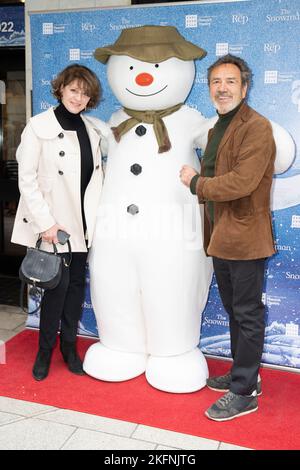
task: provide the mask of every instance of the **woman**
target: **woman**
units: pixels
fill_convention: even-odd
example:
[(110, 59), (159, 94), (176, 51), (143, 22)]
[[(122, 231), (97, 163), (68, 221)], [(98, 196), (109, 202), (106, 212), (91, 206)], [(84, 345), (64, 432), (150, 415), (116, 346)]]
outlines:
[[(77, 325), (81, 315), (85, 289), (85, 268), (88, 251), (92, 240), (102, 182), (102, 171), (100, 146), (101, 136), (107, 132), (107, 126), (97, 119), (80, 115), (84, 111), (94, 108), (99, 102), (101, 95), (101, 86), (95, 74), (88, 68), (74, 63), (61, 71), (52, 82), (52, 93), (59, 100), (59, 105), (37, 115), (30, 119), (22, 134), (21, 142), (17, 150), (17, 158), (19, 165), (19, 187), (21, 195), (13, 231), (12, 242), (28, 246), (35, 246), (36, 241), (41, 234), (44, 249), (52, 251), (52, 243), (58, 243), (57, 230), (63, 230), (69, 233), (72, 250), (72, 261), (69, 268), (63, 263), (63, 272), (60, 284), (54, 290), (46, 290), (41, 304), (39, 348), (33, 369), (33, 377), (37, 380), (44, 380), (48, 375), (52, 353), (60, 323), (60, 349), (70, 371), (83, 376), (82, 362), (77, 353), (76, 348)], [(67, 245), (57, 245), (60, 256), (67, 258)]]

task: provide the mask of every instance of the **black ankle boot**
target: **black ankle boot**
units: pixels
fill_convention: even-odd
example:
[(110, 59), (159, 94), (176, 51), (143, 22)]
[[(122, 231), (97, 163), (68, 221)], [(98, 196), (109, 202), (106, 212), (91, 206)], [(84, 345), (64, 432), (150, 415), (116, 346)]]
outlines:
[(63, 358), (67, 365), (69, 370), (73, 373), (79, 375), (85, 375), (85, 373), (82, 366), (82, 362), (76, 351), (76, 343), (74, 342), (69, 342), (62, 340), (60, 342), (60, 348)]
[(48, 376), (50, 365), (52, 353), (52, 350), (45, 350), (40, 348), (36, 357), (36, 359), (33, 367), (32, 374), (35, 380), (40, 381), (44, 379)]

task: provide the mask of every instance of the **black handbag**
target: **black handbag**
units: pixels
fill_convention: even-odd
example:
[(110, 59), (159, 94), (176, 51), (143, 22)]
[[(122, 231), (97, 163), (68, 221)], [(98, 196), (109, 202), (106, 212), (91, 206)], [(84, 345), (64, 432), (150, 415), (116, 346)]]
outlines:
[[(67, 265), (65, 258), (59, 257), (56, 246), (53, 242), (53, 252), (42, 251), (40, 248), (42, 241), (41, 236), (37, 241), (35, 248), (29, 247), (19, 269), (19, 277), (22, 282), (20, 296), (20, 304), (22, 309), (24, 310), (23, 303), (25, 284), (32, 285), (31, 289), (32, 293), (41, 297), (41, 293), (40, 289), (46, 290), (47, 289), (54, 289), (60, 282), (62, 274), (62, 262), (65, 266), (69, 267), (72, 259), (71, 246), (69, 240), (67, 241), (69, 250), (69, 262)], [(29, 313), (34, 313), (39, 309), (40, 305), (33, 311)]]

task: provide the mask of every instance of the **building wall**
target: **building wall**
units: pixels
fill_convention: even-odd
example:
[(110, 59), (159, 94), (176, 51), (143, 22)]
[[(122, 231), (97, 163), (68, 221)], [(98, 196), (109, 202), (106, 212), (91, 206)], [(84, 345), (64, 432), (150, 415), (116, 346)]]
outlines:
[(56, 10), (60, 11), (84, 8), (85, 9), (97, 7), (119, 7), (131, 5), (131, 0), (26, 0), (25, 7), (25, 19), (26, 41), (26, 113), (28, 120), (32, 113), (31, 106), (32, 74), (31, 59), (31, 48), (30, 25), (29, 13), (34, 12), (51, 11)]

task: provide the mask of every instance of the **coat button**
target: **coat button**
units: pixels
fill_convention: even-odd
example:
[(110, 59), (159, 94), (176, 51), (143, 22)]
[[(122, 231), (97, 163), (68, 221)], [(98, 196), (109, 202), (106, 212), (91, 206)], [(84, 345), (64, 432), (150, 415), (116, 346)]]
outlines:
[(24, 223), (28, 223), (28, 220), (25, 218), (23, 218), (23, 221)]
[(98, 166), (97, 164), (95, 168), (97, 171), (100, 167), (99, 163)]
[(60, 155), (61, 157), (65, 156), (65, 152), (64, 151), (60, 151), (59, 153), (59, 157)]
[(59, 175), (63, 175), (64, 173), (64, 172), (60, 170), (58, 171)]
[(147, 130), (143, 125), (138, 126), (135, 130), (135, 132), (138, 136), (142, 136), (146, 134)]
[(132, 215), (136, 215), (139, 211), (138, 205), (137, 207), (135, 204), (132, 204), (127, 207), (127, 212)]
[(59, 133), (58, 137), (60, 138), (64, 138), (64, 134), (62, 133), (63, 132)]
[(139, 175), (142, 171), (142, 169), (141, 165), (140, 165), (136, 163), (134, 164), (130, 167), (130, 171), (135, 175)]

